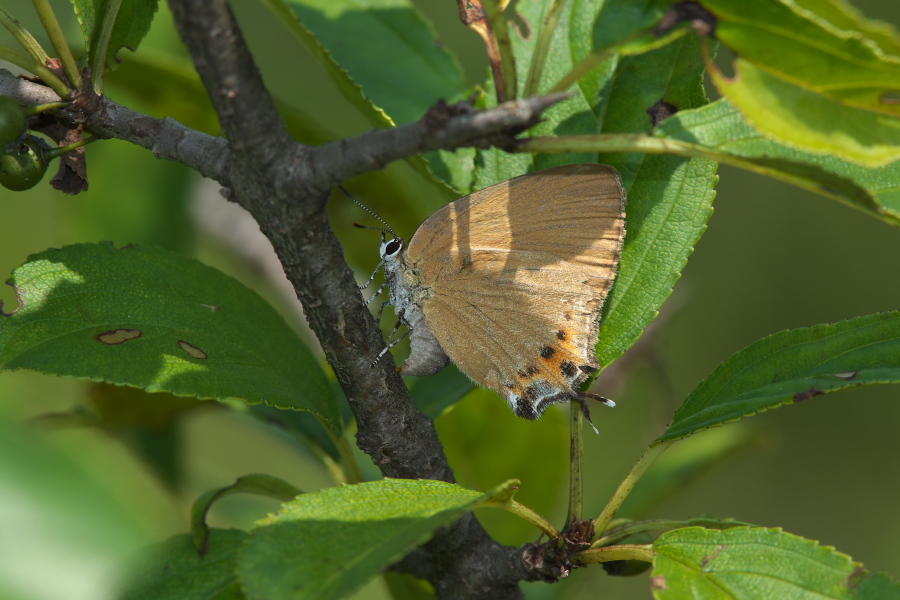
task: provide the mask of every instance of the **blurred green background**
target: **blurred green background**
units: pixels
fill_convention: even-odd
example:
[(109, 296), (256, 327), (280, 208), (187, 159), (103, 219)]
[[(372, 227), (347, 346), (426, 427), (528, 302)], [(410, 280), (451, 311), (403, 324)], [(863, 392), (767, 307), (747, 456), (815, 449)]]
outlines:
[[(720, 362), (753, 341), (777, 331), (900, 308), (900, 232), (846, 206), (788, 185), (721, 166), (715, 214), (652, 334), (598, 388), (618, 402), (617, 409), (595, 411), (601, 434), (586, 439), (587, 513), (596, 516), (614, 487), (652, 439), (661, 433), (680, 400)], [(87, 383), (20, 372), (0, 374), (0, 429), (50, 413), (68, 414), (0, 443), (0, 502), (0, 555), (18, 552), (24, 570), (14, 577), (0, 566), (0, 599), (99, 598), (104, 574), (65, 564), (83, 540), (76, 530), (69, 547), (55, 539), (54, 523), (40, 523), (42, 515), (53, 514), (66, 522), (66, 512), (129, 534), (95, 551), (99, 557), (186, 531), (189, 504), (198, 494), (254, 471), (277, 475), (308, 491), (334, 484), (318, 459), (283, 434), (223, 405), (205, 404), (172, 423), (160, 417), (157, 430), (178, 440), (176, 459), (159, 460), (154, 471), (136, 457), (153, 453), (151, 434), (134, 425), (141, 417), (106, 413), (102, 428), (80, 427), (72, 408), (88, 406), (102, 414), (106, 393)], [(711, 514), (779, 528), (835, 547), (874, 570), (900, 575), (900, 471), (897, 467), (898, 390), (885, 385), (826, 395), (691, 438), (671, 451), (675, 460), (705, 447), (737, 444), (727, 458), (676, 488), (666, 501), (653, 507), (648, 517), (682, 518)], [(194, 254), (257, 289), (286, 315), (300, 333), (308, 337), (302, 315), (284, 285), (271, 282), (276, 269), (252, 224), (218, 194), (216, 186), (180, 166), (154, 159), (150, 152), (119, 141), (104, 141), (88, 147), (90, 191), (71, 198), (42, 185), (25, 193), (0, 192), (0, 273), (8, 274), (34, 252), (71, 243), (105, 240), (152, 243)], [(496, 395), (476, 391), (438, 421), (439, 431), (461, 484), (485, 490), (510, 477), (523, 479), (519, 499), (560, 524), (564, 518), (568, 439), (566, 409), (555, 410), (534, 424), (516, 418)], [(280, 101), (317, 118), (321, 139), (355, 135), (371, 128), (346, 102), (308, 53), (256, 2), (237, 1), (234, 7), (268, 85)], [(188, 80), (140, 80), (145, 71), (126, 60), (109, 80), (110, 98), (157, 117), (172, 115), (188, 124), (215, 133), (215, 115)], [(444, 201), (407, 164), (395, 163), (384, 173), (360, 177), (347, 186), (405, 236)], [(612, 578), (595, 568), (576, 571), (566, 583), (525, 585), (529, 598), (650, 597), (647, 577)], [(455, 2), (418, 0), (443, 42), (457, 53), (471, 85), (482, 81), (487, 68), (480, 39), (459, 23)], [(55, 466), (68, 462), (64, 471), (89, 482), (109, 506), (87, 495), (82, 507), (42, 501), (36, 491), (32, 524), (1, 489), (25, 481), (46, 481), (49, 494), (65, 494), (64, 481)], [(361, 281), (378, 263), (376, 235), (351, 228), (350, 222), (370, 220), (358, 207), (336, 196), (331, 206), (333, 224)], [(186, 56), (163, 5), (152, 32), (137, 54), (147, 63)], [(246, 527), (276, 504), (238, 495), (213, 508), (212, 525)], [(516, 545), (536, 540), (538, 533), (498, 510), (477, 514), (499, 541)], [(60, 573), (64, 588), (18, 589), (17, 578), (37, 567), (15, 541), (30, 531), (35, 541), (29, 547), (44, 569)], [(854, 4), (868, 16), (900, 25), (900, 5), (894, 0), (857, 0)], [(17, 0), (3, 4), (35, 33), (41, 31), (29, 2)], [(36, 436), (50, 443), (47, 457), (22, 458)], [(79, 39), (68, 3), (55, 3), (74, 41)], [(358, 598), (385, 598), (384, 585), (378, 580), (357, 593)], [(8, 309), (17, 305), (11, 288), (3, 286), (0, 296)]]

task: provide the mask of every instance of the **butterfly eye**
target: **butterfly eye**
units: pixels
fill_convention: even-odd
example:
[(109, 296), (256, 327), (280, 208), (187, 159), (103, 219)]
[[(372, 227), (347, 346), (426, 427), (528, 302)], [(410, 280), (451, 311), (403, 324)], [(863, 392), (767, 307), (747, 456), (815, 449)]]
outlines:
[(397, 239), (391, 241), (385, 246), (384, 251), (384, 256), (391, 256), (399, 252), (402, 247), (402, 243)]

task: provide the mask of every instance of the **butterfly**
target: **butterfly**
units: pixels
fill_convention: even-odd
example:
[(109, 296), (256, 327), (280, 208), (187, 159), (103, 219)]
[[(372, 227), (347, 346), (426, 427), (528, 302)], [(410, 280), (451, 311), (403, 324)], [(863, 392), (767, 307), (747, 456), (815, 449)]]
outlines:
[(441, 370), (451, 361), (476, 384), (493, 390), (505, 398), (516, 415), (530, 420), (537, 419), (550, 405), (564, 401), (577, 401), (590, 421), (587, 399), (607, 400), (579, 390), (581, 384), (601, 367), (595, 356), (599, 314), (615, 276), (624, 241), (626, 194), (617, 171), (609, 165), (574, 164), (533, 172), (477, 191), (440, 208), (421, 225), (407, 244), (401, 237), (387, 240), (383, 231), (380, 251), (392, 306), (401, 322), (410, 328), (411, 354), (399, 370), (405, 376), (428, 376)]

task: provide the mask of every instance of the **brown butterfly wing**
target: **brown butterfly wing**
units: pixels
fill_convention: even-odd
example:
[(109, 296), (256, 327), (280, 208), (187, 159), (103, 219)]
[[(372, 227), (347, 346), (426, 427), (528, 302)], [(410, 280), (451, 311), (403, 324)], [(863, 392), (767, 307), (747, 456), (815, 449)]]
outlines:
[(417, 231), (407, 250), (407, 262), (428, 292), (421, 306), (429, 328), (451, 359), (476, 382), (496, 390), (509, 400), (538, 390), (537, 397), (547, 397), (550, 392), (571, 390), (598, 366), (594, 355), (599, 311), (613, 281), (624, 236), (625, 193), (616, 170), (605, 165), (581, 164), (554, 168), (515, 178), (461, 198), (433, 214)]

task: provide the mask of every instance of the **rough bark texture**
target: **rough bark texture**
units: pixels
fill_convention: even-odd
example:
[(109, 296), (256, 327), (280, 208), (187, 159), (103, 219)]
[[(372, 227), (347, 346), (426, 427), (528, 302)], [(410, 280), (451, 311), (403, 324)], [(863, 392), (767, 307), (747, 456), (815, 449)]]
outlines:
[[(99, 137), (121, 138), (151, 150), (159, 158), (178, 161), (223, 184), (223, 194), (249, 211), (272, 243), (303, 306), (306, 315), (350, 403), (358, 424), (358, 446), (370, 455), (386, 476), (455, 481), (432, 421), (415, 407), (389, 355), (371, 369), (372, 360), (384, 345), (380, 332), (366, 307), (325, 213), (326, 194), (339, 182), (418, 152), (463, 146), (511, 145), (515, 135), (538, 122), (542, 111), (566, 95), (532, 98), (477, 112), (467, 105), (436, 104), (420, 121), (401, 127), (375, 131), (315, 148), (293, 142), (266, 89), (225, 0), (169, 0), (176, 24), (215, 107), (225, 136), (216, 138), (190, 129), (171, 119), (157, 120), (96, 96), (89, 105), (71, 107), (62, 114)], [(496, 544), (471, 514), (436, 532), (432, 540), (397, 567), (430, 580), (441, 598), (521, 598), (518, 581), (547, 578), (533, 566), (534, 547), (516, 549)], [(18, 79), (0, 72), (0, 92), (31, 104), (55, 101), (56, 95), (38, 83)]]

